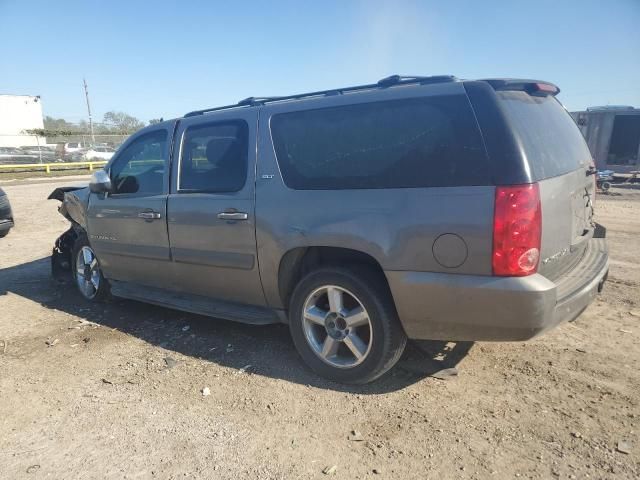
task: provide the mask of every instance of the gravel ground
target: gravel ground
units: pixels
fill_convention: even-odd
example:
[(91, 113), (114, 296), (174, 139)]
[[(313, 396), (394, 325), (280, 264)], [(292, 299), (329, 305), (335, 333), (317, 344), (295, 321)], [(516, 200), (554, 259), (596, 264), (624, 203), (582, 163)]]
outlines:
[[(577, 320), (528, 343), (412, 343), (398, 366), (380, 381), (366, 387), (347, 387), (324, 381), (306, 369), (297, 356), (285, 326), (252, 327), (122, 300), (95, 306), (82, 301), (71, 284), (50, 279), (48, 256), (55, 239), (69, 224), (56, 212), (57, 202), (45, 200), (52, 189), (73, 181), (65, 179), (43, 182), (15, 182), (4, 187), (15, 209), (17, 226), (0, 244), (0, 478), (221, 478), (352, 478), (640, 478), (640, 342), (640, 190), (615, 188), (612, 195), (597, 197), (597, 219), (607, 226), (612, 258), (610, 278), (602, 295)], [(438, 375), (441, 370), (456, 367), (458, 376)]]

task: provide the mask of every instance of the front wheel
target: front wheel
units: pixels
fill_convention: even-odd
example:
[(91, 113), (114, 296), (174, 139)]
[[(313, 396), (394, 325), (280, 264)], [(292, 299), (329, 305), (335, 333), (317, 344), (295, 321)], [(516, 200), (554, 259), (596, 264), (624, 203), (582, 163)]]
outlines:
[(303, 360), (318, 374), (336, 382), (360, 384), (371, 382), (392, 368), (399, 359), (406, 344), (406, 336), (401, 326), (390, 294), (383, 276), (376, 270), (358, 267), (351, 269), (327, 267), (309, 273), (295, 288), (290, 305), (290, 328), (294, 343)]
[(109, 292), (109, 285), (103, 275), (97, 258), (86, 237), (82, 234), (75, 243), (72, 256), (73, 266), (72, 274), (79, 291), (84, 298), (90, 301), (100, 301), (107, 297)]

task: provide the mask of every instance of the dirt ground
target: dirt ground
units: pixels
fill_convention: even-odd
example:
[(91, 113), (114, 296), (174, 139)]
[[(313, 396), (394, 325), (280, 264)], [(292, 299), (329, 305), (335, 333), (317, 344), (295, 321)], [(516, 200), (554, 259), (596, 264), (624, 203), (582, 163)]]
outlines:
[[(0, 242), (0, 478), (36, 478), (75, 479), (218, 478), (222, 479), (367, 478), (640, 478), (640, 189), (613, 188), (614, 195), (597, 197), (597, 217), (608, 229), (612, 269), (603, 295), (577, 320), (528, 343), (445, 344), (438, 342), (411, 343), (399, 365), (380, 381), (366, 387), (346, 387), (319, 379), (300, 362), (285, 325), (263, 327), (245, 326), (123, 300), (96, 306), (83, 302), (72, 285), (50, 279), (48, 257), (55, 238), (69, 226), (57, 212), (57, 202), (45, 199), (55, 186), (73, 183), (70, 179), (40, 182), (21, 181), (3, 185), (13, 205), (18, 226)], [(455, 366), (460, 374), (439, 379), (430, 375)]]

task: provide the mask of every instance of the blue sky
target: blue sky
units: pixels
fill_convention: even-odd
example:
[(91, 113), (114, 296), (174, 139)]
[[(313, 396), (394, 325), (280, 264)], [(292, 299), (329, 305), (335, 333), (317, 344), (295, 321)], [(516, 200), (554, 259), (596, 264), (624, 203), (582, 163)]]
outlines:
[(551, 80), (561, 87), (560, 99), (571, 110), (602, 104), (629, 104), (640, 107), (640, 0), (434, 1), (239, 1), (39, 1), (0, 0), (0, 93), (41, 95), (45, 114), (76, 121), (87, 117), (82, 88), (83, 75), (88, 80), (94, 117), (99, 120), (107, 110), (122, 110), (146, 121), (151, 118), (179, 116), (193, 109), (236, 102), (248, 96), (279, 95), (372, 82), (393, 73), (420, 75), (453, 74), (462, 78), (521, 77)]

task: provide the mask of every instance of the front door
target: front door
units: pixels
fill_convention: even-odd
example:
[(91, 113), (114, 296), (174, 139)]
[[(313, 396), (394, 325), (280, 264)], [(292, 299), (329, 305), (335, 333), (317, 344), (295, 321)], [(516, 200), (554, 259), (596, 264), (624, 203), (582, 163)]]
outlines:
[(109, 165), (109, 172), (114, 190), (108, 194), (91, 194), (87, 217), (89, 240), (99, 260), (105, 276), (111, 279), (161, 287), (169, 285), (170, 255), (166, 219), (166, 211), (168, 188), (168, 169), (169, 147), (173, 123), (165, 128), (161, 127), (132, 137)]
[(168, 225), (175, 289), (221, 300), (263, 306), (265, 302), (259, 275), (256, 248), (254, 196), (257, 114), (255, 108), (240, 112), (226, 112), (187, 118), (181, 122), (177, 134), (170, 194), (167, 207)]

